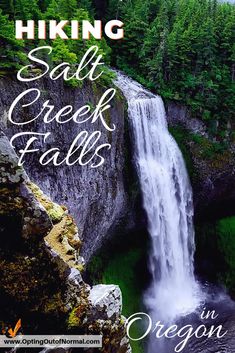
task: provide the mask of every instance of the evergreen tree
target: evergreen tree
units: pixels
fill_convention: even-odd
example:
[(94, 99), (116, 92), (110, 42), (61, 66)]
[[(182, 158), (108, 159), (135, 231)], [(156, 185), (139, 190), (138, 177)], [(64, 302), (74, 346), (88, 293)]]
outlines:
[(14, 19), (27, 20), (39, 20), (41, 17), (41, 15), (37, 0), (16, 0), (18, 1), (14, 1)]
[(9, 15), (9, 19), (11, 19), (11, 21), (14, 17), (14, 0), (1, 0), (0, 5), (1, 10), (2, 8), (3, 14), (5, 14)]
[(109, 13), (109, 18), (113, 18), (118, 13), (119, 18), (125, 23), (125, 39), (112, 44), (114, 64), (150, 88), (154, 89), (164, 97), (180, 100), (191, 108), (191, 113), (209, 123), (214, 119), (220, 119), (222, 124), (226, 125), (226, 121), (234, 116), (234, 110), (232, 106), (234, 102), (235, 56), (235, 6), (227, 3), (222, 3), (216, 0), (132, 0), (121, 2), (110, 0)]
[(2, 13), (2, 11), (0, 8), (0, 24), (1, 22), (0, 31), (0, 65), (1, 69), (18, 69), (22, 63), (24, 63), (26, 59), (26, 55), (25, 55), (23, 50), (24, 42), (15, 39), (14, 27), (13, 22), (9, 21), (8, 17)]
[[(102, 10), (107, 2), (106, 20), (117, 18), (121, 19), (125, 25), (125, 38), (118, 41), (107, 41), (112, 47), (112, 63), (128, 73), (150, 88), (160, 93), (163, 97), (177, 99), (188, 105), (194, 115), (205, 120), (208, 124), (215, 119), (226, 125), (227, 120), (234, 118), (235, 86), (235, 6), (228, 3), (222, 3), (218, 0), (110, 0), (106, 2), (102, 2)], [(14, 37), (14, 26), (12, 21), (16, 19), (35, 19), (77, 20), (80, 22), (85, 19), (93, 22), (94, 15), (91, 0), (1, 0), (0, 5), (1, 27), (0, 32), (2, 67), (9, 68), (17, 68), (25, 57), (24, 45), (22, 41), (16, 41)], [(54, 41), (47, 40), (45, 44), (53, 45), (53, 61), (57, 63), (66, 59), (73, 63), (78, 62), (90, 46), (97, 45), (106, 62), (110, 62), (111, 52), (106, 40), (95, 40), (92, 36), (89, 41), (80, 40)], [(24, 40), (28, 50), (41, 42)], [(101, 9), (101, 4), (99, 0), (92, 1)], [(68, 25), (65, 29), (70, 36), (70, 29)]]

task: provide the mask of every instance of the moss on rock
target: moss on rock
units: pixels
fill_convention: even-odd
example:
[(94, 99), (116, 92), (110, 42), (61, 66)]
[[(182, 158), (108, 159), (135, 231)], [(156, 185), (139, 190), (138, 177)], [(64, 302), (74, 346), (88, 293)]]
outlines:
[(235, 296), (235, 216), (215, 220), (211, 219), (196, 225), (196, 262), (198, 271), (203, 274), (208, 281), (212, 282), (216, 282), (226, 287), (232, 296)]
[(219, 249), (223, 255), (226, 266), (226, 268), (223, 274), (221, 274), (221, 279), (225, 284), (232, 292), (235, 296), (235, 215), (234, 217), (230, 217), (222, 219), (217, 222), (216, 229), (218, 239)]
[(78, 236), (78, 230), (76, 225), (72, 217), (65, 214), (60, 222), (56, 224), (45, 238), (45, 240), (50, 248), (66, 263), (71, 267), (81, 270), (81, 265), (78, 261), (79, 250), (81, 245), (81, 242)]
[(70, 329), (78, 327), (80, 324), (80, 319), (78, 313), (79, 308), (78, 307), (74, 308), (70, 313), (67, 321), (68, 328)]
[(190, 140), (191, 142), (190, 134), (188, 131), (180, 127), (170, 127), (169, 130), (172, 136), (173, 136), (177, 143), (183, 155), (187, 169), (188, 172), (191, 180), (194, 182), (198, 179), (198, 174), (193, 162), (192, 154), (190, 150)]
[[(103, 334), (105, 344), (101, 352), (123, 353), (129, 351), (129, 344), (126, 337), (125, 326), (120, 320), (121, 298), (116, 304), (118, 308), (118, 316), (109, 320), (99, 318), (102, 314), (91, 300), (89, 296), (92, 290), (82, 279), (80, 271), (83, 267), (83, 260), (79, 253), (81, 242), (78, 235), (79, 231), (73, 219), (68, 213), (67, 209), (54, 203), (34, 184), (26, 178), (15, 177), (14, 172), (18, 159), (9, 157), (6, 152), (2, 161), (2, 167), (4, 164), (4, 178), (0, 179), (0, 210), (1, 226), (0, 231), (1, 235), (0, 258), (0, 298), (1, 326), (7, 327), (9, 318), (13, 323), (21, 317), (24, 333), (29, 334), (57, 334), (61, 331), (65, 334), (71, 330), (76, 334)], [(6, 137), (0, 146), (3, 150), (7, 141)], [(111, 298), (107, 304), (108, 309), (112, 302)], [(103, 298), (102, 291), (98, 300)]]
[(31, 182), (28, 182), (27, 184), (30, 190), (32, 191), (36, 198), (43, 206), (46, 210), (53, 223), (55, 224), (61, 221), (65, 213), (65, 209), (61, 206), (52, 201), (48, 196), (46, 196), (38, 186)]

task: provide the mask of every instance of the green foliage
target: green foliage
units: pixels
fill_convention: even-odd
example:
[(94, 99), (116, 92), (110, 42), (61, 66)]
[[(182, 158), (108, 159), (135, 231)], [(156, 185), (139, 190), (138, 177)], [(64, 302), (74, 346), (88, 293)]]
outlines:
[(77, 314), (77, 310), (78, 310), (77, 308), (73, 308), (73, 309), (70, 313), (68, 317), (67, 324), (68, 328), (71, 329), (75, 327), (75, 328), (79, 327), (80, 323), (80, 319), (78, 315)]
[(16, 0), (18, 1), (14, 1), (14, 20), (18, 19), (23, 20), (33, 20), (31, 19), (39, 20), (41, 17), (41, 12), (38, 5), (38, 1), (36, 0)]
[(196, 142), (200, 147), (201, 151), (201, 156), (205, 159), (210, 160), (214, 160), (212, 159), (216, 158), (217, 154), (221, 154), (221, 153), (225, 152), (227, 147), (226, 144), (215, 142), (210, 141), (209, 139), (200, 135), (196, 134), (190, 134), (191, 136), (192, 141)]
[(142, 290), (140, 287), (140, 280), (138, 275), (136, 269), (140, 261), (143, 256), (143, 250), (133, 246), (133, 249), (123, 250), (119, 253), (115, 254), (110, 258), (107, 254), (100, 254), (92, 257), (92, 258), (88, 265), (88, 271), (89, 275), (94, 283), (98, 283), (100, 282), (108, 284), (112, 284), (114, 283), (120, 286), (122, 292), (123, 298), (123, 315), (128, 316), (140, 310), (141, 302), (141, 294)]
[[(21, 41), (15, 39), (14, 26), (15, 19), (27, 20), (32, 19), (36, 21), (40, 19), (48, 20), (53, 19), (59, 21), (64, 19), (69, 20), (76, 20), (80, 22), (84, 20), (94, 21), (93, 12), (90, 0), (29, 0), (7, 1), (3, 0), (0, 4), (0, 18), (1, 22), (0, 33), (0, 41), (1, 47), (0, 51), (1, 61), (1, 68), (11, 68), (16, 69), (25, 63), (26, 57), (25, 53), (36, 46), (51, 45), (53, 48), (52, 56), (44, 55), (43, 59), (47, 61), (50, 66), (63, 62), (67, 62), (74, 65), (78, 64), (87, 50), (92, 46), (97, 46), (99, 50), (97, 54), (101, 54), (105, 63), (108, 64), (110, 60), (111, 51), (104, 38), (101, 40), (97, 40), (92, 37), (88, 40), (82, 40), (81, 38), (77, 40), (63, 40), (59, 38), (55, 40), (27, 40)], [(77, 87), (80, 83), (72, 80), (68, 84), (73, 87)], [(106, 82), (110, 76), (106, 68), (104, 76), (104, 82)], [(68, 26), (65, 30), (69, 37), (71, 28)], [(103, 77), (100, 78), (102, 83)]]
[(140, 305), (140, 289), (138, 285), (138, 278), (134, 270), (137, 263), (141, 256), (140, 250), (130, 250), (124, 257), (120, 256), (115, 256), (109, 263), (103, 274), (103, 281), (108, 284), (113, 283), (118, 284), (120, 287), (122, 292), (124, 305), (123, 310), (123, 315), (128, 316), (134, 313), (139, 311)]
[(88, 265), (88, 272), (91, 278), (94, 283), (98, 283), (101, 282), (102, 277), (102, 273), (104, 264), (103, 263), (103, 259), (100, 257), (102, 256), (92, 256), (92, 257)]
[(118, 1), (110, 0), (109, 11), (109, 19), (117, 15), (125, 24), (125, 36), (122, 41), (112, 42), (113, 52), (113, 62), (121, 69), (164, 97), (178, 100), (183, 102), (189, 106), (193, 115), (202, 119), (208, 124), (213, 119), (220, 120), (225, 127), (227, 121), (234, 118), (235, 92), (235, 6), (215, 0), (148, 0)]
[(5, 14), (9, 15), (10, 19), (12, 19), (17, 20), (15, 19), (25, 20), (36, 19), (34, 20), (40, 19), (41, 12), (39, 7), (38, 4), (38, 0), (16, 0), (18, 1), (10, 0), (11, 1), (6, 0), (2, 0), (0, 4), (0, 8), (3, 10), (4, 14)]
[(235, 291), (235, 217), (228, 217), (230, 218), (225, 218), (218, 221), (217, 225), (217, 229), (216, 229), (218, 237), (220, 251), (223, 253), (226, 264), (227, 265), (227, 269), (225, 273), (223, 273), (223, 280), (228, 288), (233, 289), (231, 290)]
[(4, 16), (0, 8), (0, 24), (1, 22), (0, 31), (0, 68), (3, 69), (19, 68), (21, 63), (22, 63), (26, 60), (26, 56), (22, 50), (24, 45), (24, 41), (16, 40), (14, 34), (14, 26), (12, 20), (11, 22), (5, 14)]
[(2, 0), (0, 6), (4, 14), (8, 14), (11, 19), (14, 17), (14, 0)]
[(75, 64), (77, 60), (77, 57), (75, 53), (70, 52), (67, 46), (64, 41), (60, 38), (58, 38), (54, 40), (52, 45), (53, 49), (52, 54), (52, 61), (56, 64), (58, 64), (62, 62), (67, 62), (73, 64)]
[[(139, 249), (133, 249), (135, 250), (130, 250), (124, 254), (124, 256), (117, 255), (112, 258), (109, 262), (103, 273), (102, 282), (108, 284), (115, 284), (119, 285), (122, 292), (123, 300), (123, 309), (122, 313), (127, 317), (135, 313), (140, 311), (142, 298), (142, 292), (140, 286), (137, 268), (137, 265), (140, 260), (142, 256), (142, 251)], [(132, 350), (139, 353), (143, 352), (143, 345), (139, 342), (131, 341)], [(141, 336), (141, 328), (136, 325), (131, 331), (131, 337), (137, 337)]]
[[(169, 127), (169, 131), (176, 141), (183, 155), (190, 178), (193, 184), (196, 184), (201, 176), (206, 173), (210, 174), (210, 171), (214, 173), (221, 173), (221, 171), (226, 170), (229, 165), (233, 166), (234, 162), (233, 163), (234, 158), (232, 152), (228, 148), (228, 144), (226, 140), (219, 142), (211, 140), (209, 137), (203, 136), (201, 134), (193, 133), (179, 126)], [(197, 162), (201, 163), (201, 168), (199, 174)], [(222, 135), (224, 131), (220, 131), (220, 135)], [(204, 164), (204, 169), (202, 170), (203, 166)]]
[[(101, 75), (102, 80), (98, 83), (102, 86), (106, 88), (107, 87), (113, 86), (113, 80), (115, 79), (116, 75), (114, 72), (110, 71), (108, 67), (106, 66), (102, 66), (101, 71), (102, 69), (102, 77)], [(97, 73), (99, 72), (97, 68)]]
[(198, 172), (195, 170), (190, 151), (188, 144), (191, 140), (192, 138), (191, 133), (184, 129), (180, 127), (170, 127), (169, 130), (172, 136), (173, 136), (177, 143), (183, 155), (184, 159), (191, 181), (196, 181)]
[[(90, 1), (80, 1), (78, 6), (76, 0), (71, 0), (67, 1), (63, 0), (55, 1), (57, 0), (51, 0), (51, 1), (47, 9), (43, 15), (45, 19), (49, 20), (51, 19), (55, 19), (59, 21), (64, 19), (69, 20), (75, 20), (80, 21), (84, 20), (93, 21), (92, 11), (89, 12), (86, 10), (91, 8)], [(69, 63), (79, 62), (82, 58), (85, 52), (92, 46), (96, 45), (99, 49), (98, 54), (101, 54), (105, 62), (109, 64), (111, 50), (104, 39), (100, 40), (96, 40), (91, 36), (90, 40), (80, 40), (82, 39), (74, 40), (61, 40), (58, 42), (62, 43), (63, 41), (63, 45), (57, 45), (57, 59), (60, 50), (62, 52), (59, 59), (61, 62), (65, 51), (67, 48), (67, 52), (66, 56)], [(67, 31), (68, 37), (70, 34), (70, 27), (68, 27)], [(52, 40), (52, 45), (54, 42)], [(75, 58), (74, 53), (76, 56)]]
[[(148, 239), (147, 235), (142, 232), (138, 233), (124, 233), (120, 228), (120, 233), (118, 232), (110, 241), (105, 244), (97, 255), (93, 256), (87, 267), (87, 275), (92, 284), (97, 283), (116, 284), (120, 286), (123, 298), (123, 314), (127, 317), (137, 312), (145, 310), (143, 307), (142, 300), (144, 289), (148, 286), (149, 278), (149, 274), (147, 270), (147, 255)], [(133, 352), (140, 353), (144, 352), (143, 346), (143, 342), (131, 342)], [(134, 325), (131, 335), (133, 337), (139, 337), (143, 331), (140, 326)]]
[(218, 220), (216, 220), (207, 215), (206, 220), (202, 219), (196, 225), (196, 262), (201, 267), (200, 272), (211, 282), (216, 282), (225, 285), (229, 291), (234, 297), (235, 293), (235, 216), (223, 218)]

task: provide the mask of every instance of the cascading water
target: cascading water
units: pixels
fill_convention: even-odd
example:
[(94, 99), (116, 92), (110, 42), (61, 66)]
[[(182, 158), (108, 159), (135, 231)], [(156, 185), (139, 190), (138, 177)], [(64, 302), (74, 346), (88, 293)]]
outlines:
[(143, 200), (148, 219), (148, 228), (152, 242), (150, 257), (150, 269), (152, 276), (152, 283), (145, 296), (145, 301), (152, 318), (169, 322), (174, 320), (178, 317), (194, 311), (199, 303), (199, 286), (194, 278), (193, 257), (195, 248), (194, 243), (193, 210), (192, 190), (182, 155), (175, 141), (168, 131), (165, 111), (162, 99), (146, 90), (139, 84), (118, 72), (115, 84), (122, 90), (128, 101), (128, 113), (134, 136), (135, 152), (135, 159), (143, 195)]

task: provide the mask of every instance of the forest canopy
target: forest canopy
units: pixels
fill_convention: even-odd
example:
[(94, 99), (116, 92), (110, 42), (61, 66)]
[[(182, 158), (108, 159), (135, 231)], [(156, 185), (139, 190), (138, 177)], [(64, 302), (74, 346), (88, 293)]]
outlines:
[(214, 0), (136, 0), (122, 1), (110, 0), (108, 17), (116, 14), (125, 24), (125, 39), (114, 44), (113, 51), (113, 64), (126, 72), (149, 88), (159, 93), (164, 97), (183, 102), (190, 107), (192, 114), (208, 122), (219, 120), (223, 125), (234, 118), (235, 95), (235, 5)]
[[(102, 54), (105, 61), (109, 64), (110, 54), (110, 49), (104, 39), (100, 40), (96, 40), (91, 36), (90, 40), (67, 40), (65, 41), (60, 38), (53, 40), (15, 40), (15, 26), (14, 21), (17, 20), (55, 20), (59, 21), (64, 20), (75, 20), (80, 21), (85, 20), (93, 22), (94, 14), (90, 0), (21, 0), (13, 1), (3, 0), (0, 4), (0, 19), (1, 23), (0, 30), (0, 57), (1, 59), (0, 66), (2, 70), (17, 69), (26, 61), (26, 54), (32, 49), (38, 46), (51, 45), (53, 49), (53, 53), (52, 62), (57, 63), (64, 61), (75, 64), (79, 62), (87, 50), (94, 45), (98, 46), (99, 50), (99, 54)], [(70, 27), (67, 31), (70, 32)]]
[(92, 20), (98, 16), (103, 22), (116, 18), (125, 23), (125, 35), (123, 40), (115, 41), (106, 39), (96, 40), (91, 36), (91, 40), (68, 40), (64, 41), (58, 38), (52, 41), (46, 40), (47, 44), (52, 45), (54, 54), (51, 60), (56, 63), (67, 61), (76, 65), (89, 47), (93, 45), (97, 45), (107, 64), (111, 64), (122, 70), (152, 90), (160, 94), (166, 99), (172, 99), (187, 105), (190, 109), (192, 115), (204, 120), (213, 133), (213, 129), (218, 122), (225, 128), (233, 123), (235, 100), (235, 5), (215, 0), (113, 0), (106, 1), (92, 0), (2, 0), (0, 4), (0, 44), (1, 70), (9, 71), (13, 69), (18, 69), (26, 60), (26, 54), (31, 49), (41, 45), (45, 45), (45, 41), (16, 40), (14, 34), (14, 20), (40, 19), (71, 20)]

